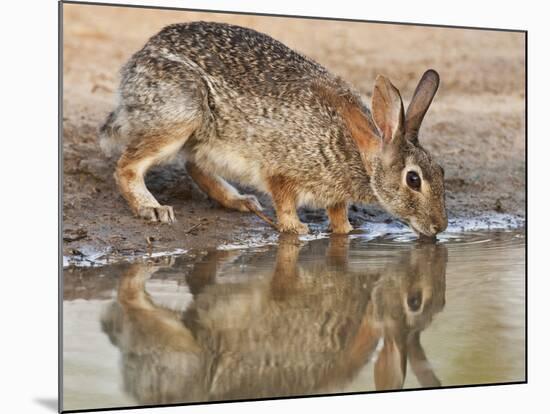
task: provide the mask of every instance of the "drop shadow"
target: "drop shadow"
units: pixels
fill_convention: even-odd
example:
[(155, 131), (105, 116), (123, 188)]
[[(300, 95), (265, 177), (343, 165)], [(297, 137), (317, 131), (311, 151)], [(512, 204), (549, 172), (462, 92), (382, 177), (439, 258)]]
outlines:
[(35, 398), (34, 401), (40, 405), (52, 411), (57, 412), (59, 411), (59, 407), (58, 400), (57, 398)]

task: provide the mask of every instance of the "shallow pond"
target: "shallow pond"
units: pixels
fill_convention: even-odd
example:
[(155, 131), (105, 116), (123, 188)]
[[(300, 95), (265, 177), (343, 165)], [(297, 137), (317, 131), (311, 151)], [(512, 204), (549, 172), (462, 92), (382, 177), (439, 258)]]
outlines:
[(370, 240), (360, 235), (304, 241), (293, 237), (281, 237), (276, 245), (247, 249), (187, 252), (181, 256), (91, 268), (64, 268), (63, 293), (63, 410), (316, 394), (525, 381), (525, 240), (523, 231), (462, 232), (442, 236), (437, 243), (422, 243), (400, 233)]

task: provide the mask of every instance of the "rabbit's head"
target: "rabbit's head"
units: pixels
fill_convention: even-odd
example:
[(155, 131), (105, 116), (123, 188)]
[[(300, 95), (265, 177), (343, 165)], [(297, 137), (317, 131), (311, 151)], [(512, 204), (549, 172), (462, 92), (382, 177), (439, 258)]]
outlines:
[(422, 77), (416, 89), (410, 104), (405, 115), (402, 99), (399, 92), (389, 80), (382, 76), (377, 76), (372, 99), (372, 115), (377, 128), (376, 133), (363, 130), (361, 134), (355, 134), (354, 137), (362, 153), (366, 168), (371, 177), (371, 187), (381, 205), (389, 212), (409, 224), (416, 233), (428, 236), (434, 236), (447, 228), (447, 217), (445, 205), (444, 172), (442, 168), (419, 142), (418, 135), (422, 120), (438, 88), (439, 76), (434, 70), (428, 70)]

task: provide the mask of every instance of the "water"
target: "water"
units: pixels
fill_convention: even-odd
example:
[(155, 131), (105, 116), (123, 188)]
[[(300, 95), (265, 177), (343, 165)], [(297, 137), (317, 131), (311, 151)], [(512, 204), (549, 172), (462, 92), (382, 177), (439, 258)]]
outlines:
[(525, 377), (525, 238), (520, 230), (445, 234), (437, 244), (419, 242), (399, 233), (372, 240), (360, 236), (301, 241), (292, 237), (282, 237), (276, 245), (247, 249), (187, 252), (183, 256), (92, 268), (66, 268), (64, 273), (63, 332), (63, 406), (64, 410), (91, 408), (256, 398), (296, 395), (523, 381)]

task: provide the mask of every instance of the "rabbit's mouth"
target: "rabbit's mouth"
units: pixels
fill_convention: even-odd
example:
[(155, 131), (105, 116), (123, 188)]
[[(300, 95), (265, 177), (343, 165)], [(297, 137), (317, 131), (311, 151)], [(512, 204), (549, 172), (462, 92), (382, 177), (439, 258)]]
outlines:
[(406, 223), (411, 230), (418, 236), (420, 241), (435, 241), (436, 239), (436, 234), (434, 234), (430, 232), (423, 231), (420, 227), (416, 225), (414, 218), (413, 219), (407, 220), (401, 220)]
[(420, 236), (424, 234), (414, 226), (411, 222), (411, 220), (405, 219), (399, 219), (399, 218), (396, 220), (405, 226), (409, 227), (417, 236)]

